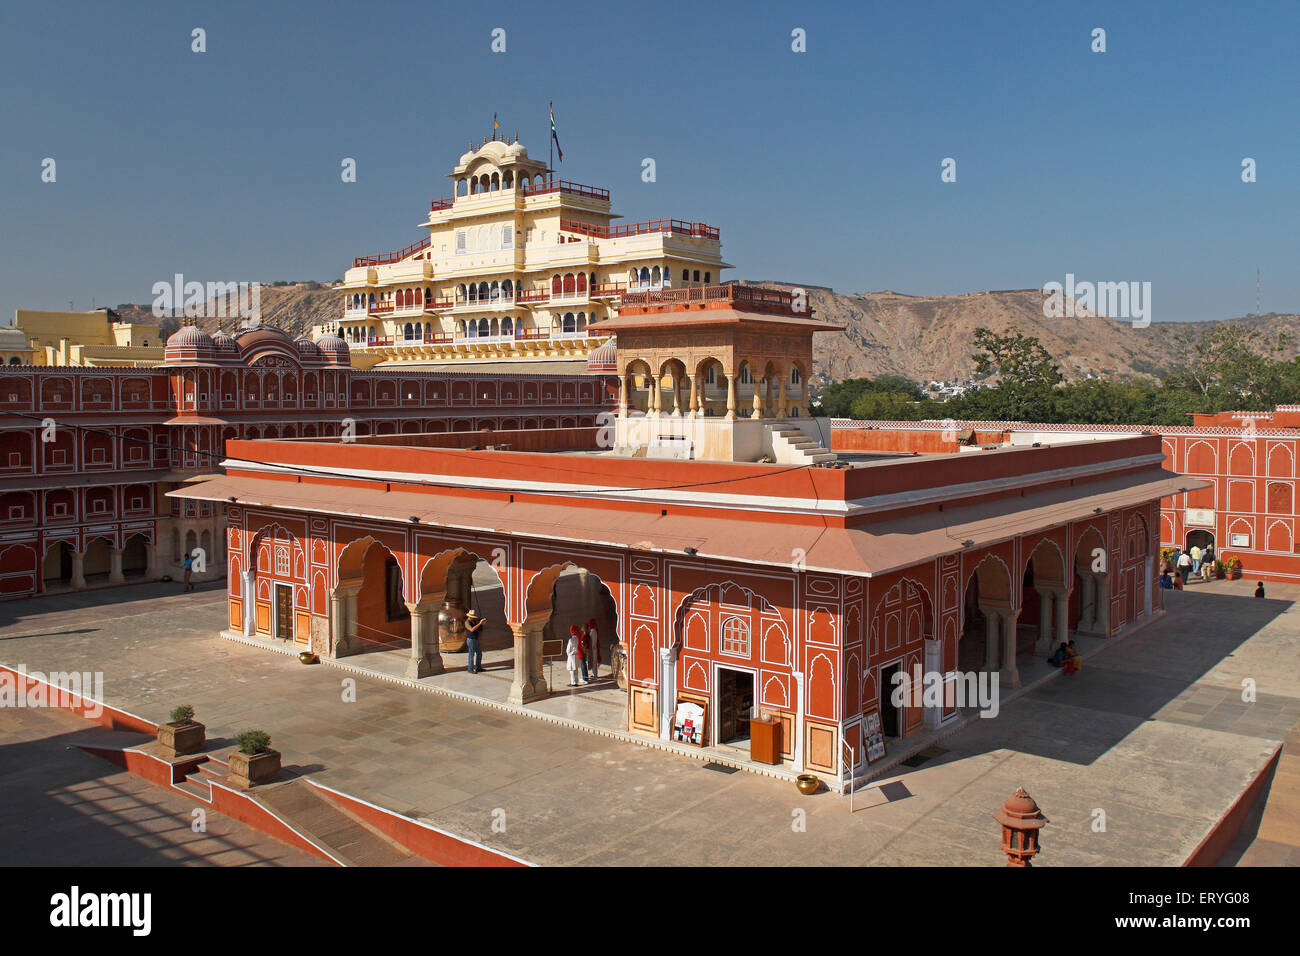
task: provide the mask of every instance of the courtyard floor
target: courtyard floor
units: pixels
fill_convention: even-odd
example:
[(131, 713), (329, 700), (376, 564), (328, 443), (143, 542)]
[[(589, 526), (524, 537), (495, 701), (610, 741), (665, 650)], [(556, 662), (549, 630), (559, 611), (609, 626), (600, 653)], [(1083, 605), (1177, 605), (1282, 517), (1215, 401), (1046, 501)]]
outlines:
[[(825, 792), (805, 798), (787, 782), (744, 772), (721, 773), (669, 752), (534, 717), (332, 666), (304, 667), (293, 657), (217, 637), (226, 620), (225, 594), (218, 587), (183, 595), (176, 585), (153, 584), (0, 604), (0, 664), (35, 671), (102, 670), (106, 703), (157, 722), (177, 703), (192, 703), (211, 736), (228, 737), (252, 726), (269, 732), (289, 771), (534, 862), (544, 864), (1001, 864), (998, 828), (989, 816), (1020, 785), (1033, 795), (1049, 819), (1037, 865), (1178, 865), (1188, 856), (1300, 719), (1300, 587), (1272, 584), (1266, 601), (1250, 598), (1254, 582), (1238, 581), (1165, 594), (1169, 614), (1134, 634), (1093, 647), (1079, 675), (1058, 674), (1024, 691), (993, 719), (978, 719), (942, 737), (918, 766), (897, 768), (857, 793), (852, 815), (847, 797)], [(572, 699), (606, 692), (585, 687), (538, 705), (563, 711)], [(508, 686), (508, 670), (451, 677)], [(1244, 679), (1256, 681), (1256, 700), (1242, 701)], [(6, 728), (16, 712), (0, 711)]]

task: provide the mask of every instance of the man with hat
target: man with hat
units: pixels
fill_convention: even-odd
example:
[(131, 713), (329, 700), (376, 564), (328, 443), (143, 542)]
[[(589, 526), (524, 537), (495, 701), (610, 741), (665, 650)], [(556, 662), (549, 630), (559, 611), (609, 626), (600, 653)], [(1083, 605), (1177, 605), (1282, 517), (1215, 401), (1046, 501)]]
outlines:
[(466, 617), (466, 642), (468, 654), (468, 673), (477, 673), (482, 671), (482, 656), (480, 640), (485, 621), (475, 610), (470, 610)]

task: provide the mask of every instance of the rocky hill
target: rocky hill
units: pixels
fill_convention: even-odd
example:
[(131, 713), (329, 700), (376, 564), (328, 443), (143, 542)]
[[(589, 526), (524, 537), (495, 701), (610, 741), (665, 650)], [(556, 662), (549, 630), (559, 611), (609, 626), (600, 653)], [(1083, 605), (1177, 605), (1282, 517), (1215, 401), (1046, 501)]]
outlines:
[[(1155, 323), (1144, 329), (1104, 317), (1046, 318), (1043, 313), (1044, 294), (1039, 290), (988, 291), (949, 296), (912, 296), (889, 291), (847, 295), (812, 285), (803, 286), (818, 317), (847, 327), (843, 335), (818, 335), (814, 353), (819, 372), (832, 379), (897, 374), (920, 381), (965, 379), (972, 371), (971, 351), (974, 329), (983, 326), (1000, 333), (1018, 331), (1035, 336), (1059, 362), (1068, 380), (1092, 375), (1107, 377), (1157, 377), (1182, 363), (1184, 348), (1178, 341), (1179, 334), (1195, 334), (1219, 323)], [(262, 320), (297, 335), (317, 325), (338, 320), (342, 311), (342, 292), (313, 282), (261, 287)], [(1283, 330), (1294, 339), (1284, 357), (1300, 355), (1300, 315), (1268, 315), (1229, 319), (1273, 336)], [(153, 321), (149, 305), (123, 305), (116, 308), (127, 321)], [(238, 320), (206, 318), (197, 323), (210, 332), (220, 324), (229, 331), (238, 325)], [(792, 288), (789, 282), (760, 282), (771, 287)]]

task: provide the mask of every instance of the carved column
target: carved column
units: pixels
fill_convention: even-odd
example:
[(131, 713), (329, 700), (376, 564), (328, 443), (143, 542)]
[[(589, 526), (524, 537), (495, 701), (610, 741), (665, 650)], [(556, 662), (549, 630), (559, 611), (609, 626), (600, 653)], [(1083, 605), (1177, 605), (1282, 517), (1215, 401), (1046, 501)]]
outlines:
[(727, 404), (726, 419), (731, 420), (735, 420), (737, 416), (737, 397), (735, 375), (727, 375)]
[(659, 417), (662, 411), (662, 387), (658, 375), (653, 375), (649, 377), (650, 388), (648, 404), (650, 408), (650, 412), (653, 417)]
[[(930, 675), (943, 673), (942, 660), (942, 642), (937, 639), (925, 639), (924, 644), (924, 668), (922, 678), (922, 688), (923, 695), (927, 681), (935, 680)], [(937, 705), (925, 704), (923, 712), (923, 725), (925, 729), (938, 729), (942, 720), (944, 706), (942, 692), (942, 683), (940, 700)]]
[(674, 371), (673, 376), (673, 411), (672, 413), (674, 417), (682, 417), (681, 383), (681, 379)]
[(690, 388), (689, 395), (689, 407), (687, 415), (688, 419), (697, 417), (697, 410), (699, 403), (697, 380), (698, 376), (692, 373), (689, 377)]
[(70, 582), (71, 588), (84, 588), (86, 585), (84, 574), (84, 562), (85, 552), (80, 552), (72, 551), (71, 556), (72, 564)]
[(1049, 652), (1053, 641), (1052, 634), (1052, 621), (1053, 591), (1043, 588), (1036, 589), (1039, 599), (1039, 634), (1035, 649)]
[(349, 586), (340, 585), (330, 594), (330, 608), (332, 657), (337, 658), (356, 653), (359, 647), (356, 616), (357, 610), (357, 598), (361, 585)]
[(1017, 687), (1021, 686), (1016, 660), (1017, 642), (1016, 632), (1020, 610), (1012, 610), (1003, 615), (1003, 664), (1000, 674), (1000, 682), (1006, 687)]
[(778, 394), (778, 402), (775, 416), (784, 418), (788, 413), (786, 383), (784, 375), (779, 383)]
[(1055, 643), (1068, 642), (1069, 638), (1069, 600), (1070, 592), (1062, 588), (1053, 590), (1055, 603), (1056, 621), (1055, 633), (1053, 639)]
[(409, 679), (417, 679), (443, 673), (444, 667), (438, 645), (435, 613), (437, 604), (415, 604), (407, 603), (407, 607), (411, 617), (411, 636), (412, 640), (411, 655), (405, 675)]
[(1096, 614), (1094, 631), (1104, 637), (1110, 637), (1110, 580), (1108, 574), (1096, 574), (1094, 583)]
[(538, 699), (547, 697), (550, 693), (549, 685), (544, 671), (543, 652), (544, 634), (543, 636), (544, 625), (539, 623), (529, 626), (528, 638), (529, 660), (529, 676), (534, 697)]
[(762, 418), (762, 395), (761, 380), (752, 380), (753, 396), (752, 405), (751, 419), (758, 419)]
[(125, 580), (122, 569), (122, 549), (110, 549), (110, 569), (109, 582), (112, 584), (123, 584)]
[(630, 384), (629, 380), (630, 374), (625, 371), (620, 375), (619, 384), (618, 417), (624, 419), (628, 417)]
[(151, 579), (159, 577), (158, 564), (158, 547), (155, 543), (151, 543), (146, 546), (147, 562), (146, 576)]
[(981, 607), (986, 623), (986, 647), (985, 670), (991, 672), (998, 669), (998, 656), (997, 652), (999, 631), (999, 612), (989, 608)]
[(1080, 597), (1080, 615), (1078, 623), (1078, 632), (1083, 633), (1090, 633), (1094, 626), (1095, 604), (1095, 583), (1090, 573), (1081, 574)]

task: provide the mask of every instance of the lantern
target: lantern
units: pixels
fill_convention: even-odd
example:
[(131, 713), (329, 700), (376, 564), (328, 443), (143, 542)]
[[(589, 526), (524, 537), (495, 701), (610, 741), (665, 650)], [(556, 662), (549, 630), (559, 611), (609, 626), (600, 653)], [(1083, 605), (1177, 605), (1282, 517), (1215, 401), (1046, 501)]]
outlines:
[(1042, 814), (1037, 804), (1023, 788), (1019, 789), (1008, 799), (1000, 811), (991, 815), (1002, 827), (1001, 849), (1008, 857), (1007, 867), (1030, 867), (1032, 858), (1039, 852), (1039, 830), (1049, 822)]

